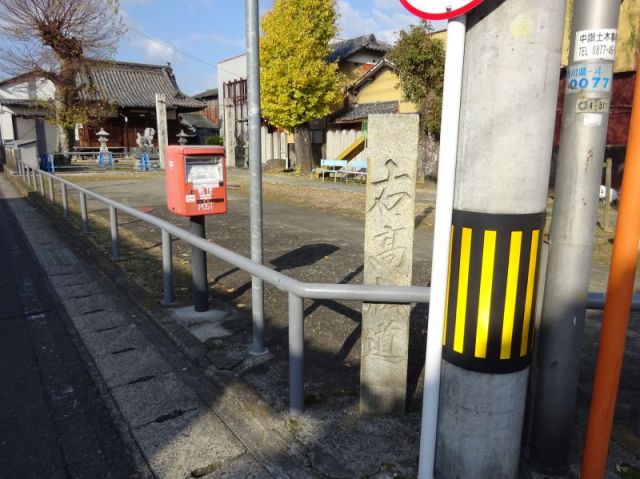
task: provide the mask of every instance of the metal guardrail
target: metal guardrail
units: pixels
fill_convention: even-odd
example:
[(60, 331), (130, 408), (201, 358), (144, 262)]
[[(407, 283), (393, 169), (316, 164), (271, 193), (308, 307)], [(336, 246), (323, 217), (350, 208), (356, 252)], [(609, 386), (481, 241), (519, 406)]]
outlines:
[[(605, 293), (589, 292), (588, 295), (586, 308), (589, 309), (599, 310), (603, 310), (606, 298)], [(640, 311), (640, 295), (636, 294), (632, 296), (631, 309), (633, 311)]]
[(296, 280), (216, 244), (194, 235), (187, 231), (161, 219), (105, 197), (45, 171), (35, 169), (19, 161), (18, 172), (22, 179), (32, 188), (39, 191), (45, 197), (44, 177), (48, 179), (49, 201), (55, 203), (54, 181), (60, 183), (63, 213), (64, 217), (68, 217), (68, 187), (79, 192), (83, 233), (88, 233), (90, 228), (87, 204), (87, 197), (100, 201), (109, 207), (112, 250), (112, 260), (120, 259), (120, 251), (117, 213), (121, 211), (160, 229), (162, 233), (163, 294), (163, 304), (168, 305), (174, 302), (171, 236), (175, 237), (208, 253), (288, 293), (289, 355), (289, 411), (291, 415), (300, 415), (304, 409), (304, 299), (359, 301), (377, 303), (428, 303), (430, 298), (430, 287), (403, 287), (347, 284), (308, 283)]
[[(289, 355), (289, 411), (291, 415), (300, 415), (304, 409), (304, 299), (359, 301), (377, 303), (428, 303), (430, 298), (430, 287), (404, 287), (301, 282), (200, 237), (161, 219), (105, 197), (53, 174), (32, 168), (22, 162), (18, 162), (18, 174), (32, 188), (39, 191), (44, 198), (46, 194), (43, 177), (47, 177), (49, 202), (55, 203), (54, 181), (60, 183), (63, 216), (68, 218), (68, 187), (79, 192), (82, 226), (82, 231), (88, 233), (90, 228), (87, 204), (87, 196), (106, 204), (109, 209), (113, 261), (120, 259), (120, 250), (118, 224), (118, 210), (159, 228), (162, 232), (163, 304), (168, 305), (174, 302), (171, 240), (172, 236), (180, 239), (288, 293)], [(588, 293), (587, 309), (603, 309), (605, 297), (603, 293)], [(634, 295), (631, 310), (640, 311), (640, 295)]]
[[(94, 148), (86, 151), (81, 151), (59, 152), (54, 154), (46, 153), (38, 157), (39, 165), (40, 170), (53, 173), (59, 172), (80, 170), (85, 171), (101, 171), (107, 168), (112, 170), (117, 169), (122, 169), (129, 170), (137, 167), (142, 171), (149, 171), (157, 166), (157, 148), (136, 148), (130, 149), (129, 153), (137, 159), (137, 164), (131, 165), (127, 163), (124, 166), (117, 163), (127, 157), (124, 151), (119, 152), (112, 148), (107, 152), (101, 152), (98, 148)], [(59, 161), (61, 157), (67, 157), (76, 161), (76, 163), (64, 163)]]

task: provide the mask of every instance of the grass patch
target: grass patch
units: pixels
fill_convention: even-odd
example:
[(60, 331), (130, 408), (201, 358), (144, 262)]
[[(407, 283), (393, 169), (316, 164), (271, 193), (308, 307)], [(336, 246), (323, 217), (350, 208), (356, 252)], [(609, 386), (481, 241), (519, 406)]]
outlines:
[(637, 468), (628, 464), (617, 464), (615, 467), (617, 475), (624, 479), (640, 479), (640, 469)]

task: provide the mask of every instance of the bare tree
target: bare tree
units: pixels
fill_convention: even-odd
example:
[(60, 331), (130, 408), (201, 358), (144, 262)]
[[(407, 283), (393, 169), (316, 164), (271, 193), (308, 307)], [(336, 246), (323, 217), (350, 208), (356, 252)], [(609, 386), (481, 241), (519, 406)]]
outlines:
[(92, 87), (88, 70), (88, 59), (107, 59), (113, 55), (118, 39), (124, 30), (119, 11), (119, 0), (0, 0), (0, 70), (6, 75), (24, 75), (32, 78), (49, 80), (55, 86), (53, 101), (42, 102), (42, 106), (50, 112), (49, 118), (58, 126), (58, 145), (61, 151), (69, 151), (72, 133), (76, 123), (86, 122), (95, 108), (95, 101), (90, 103), (85, 99), (96, 96), (91, 94)]

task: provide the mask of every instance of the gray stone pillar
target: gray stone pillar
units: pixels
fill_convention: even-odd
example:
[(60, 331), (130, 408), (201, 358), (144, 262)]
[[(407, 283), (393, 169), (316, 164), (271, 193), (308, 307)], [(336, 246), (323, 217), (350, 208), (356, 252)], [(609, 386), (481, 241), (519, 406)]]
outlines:
[[(415, 193), (418, 147), (419, 120), (417, 115), (397, 115), (370, 115), (369, 120), (368, 177), (367, 182), (364, 263), (364, 284), (411, 286), (413, 250)], [(370, 304), (364, 303), (362, 315), (362, 343), (360, 409), (362, 413), (378, 414), (403, 413), (405, 408), (409, 331), (410, 305)]]
[(235, 124), (236, 122), (234, 105), (232, 99), (226, 98), (224, 101), (223, 112), (224, 110), (224, 143), (227, 167), (233, 167), (237, 166), (236, 163), (235, 150), (236, 146), (235, 135)]
[(165, 169), (164, 153), (164, 149), (168, 144), (168, 130), (167, 123), (166, 100), (165, 94), (155, 94), (156, 102), (156, 111), (157, 125), (158, 141), (159, 157), (160, 169)]

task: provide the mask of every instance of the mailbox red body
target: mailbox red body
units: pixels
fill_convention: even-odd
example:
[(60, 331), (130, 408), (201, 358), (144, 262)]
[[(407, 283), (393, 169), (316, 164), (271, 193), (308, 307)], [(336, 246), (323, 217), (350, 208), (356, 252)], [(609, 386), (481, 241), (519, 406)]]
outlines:
[(223, 147), (215, 146), (182, 146), (172, 145), (165, 148), (166, 179), (166, 189), (168, 209), (177, 215), (186, 216), (193, 216), (223, 214), (227, 212), (227, 193), (225, 159), (225, 151)]

